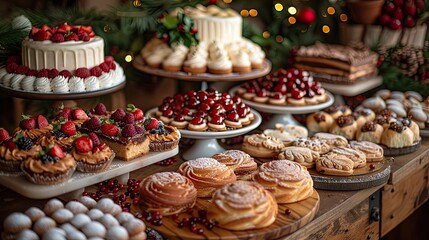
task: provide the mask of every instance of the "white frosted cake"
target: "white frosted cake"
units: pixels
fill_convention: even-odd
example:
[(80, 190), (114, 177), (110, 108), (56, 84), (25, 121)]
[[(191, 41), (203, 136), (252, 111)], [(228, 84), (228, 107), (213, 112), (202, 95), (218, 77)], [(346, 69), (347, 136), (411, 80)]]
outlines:
[(104, 62), (104, 40), (100, 37), (97, 36), (86, 42), (82, 41), (67, 41), (53, 44), (51, 40), (38, 41), (28, 38), (23, 41), (22, 46), (22, 63), (31, 69), (40, 70), (45, 68), (50, 69), (54, 68), (60, 71), (65, 70), (73, 71), (74, 70), (82, 67), (91, 68)]

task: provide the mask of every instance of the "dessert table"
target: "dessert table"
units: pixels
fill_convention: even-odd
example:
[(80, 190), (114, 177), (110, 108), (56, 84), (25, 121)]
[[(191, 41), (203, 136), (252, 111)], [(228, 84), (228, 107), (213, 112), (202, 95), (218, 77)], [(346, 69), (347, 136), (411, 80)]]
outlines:
[[(279, 239), (378, 239), (385, 235), (425, 203), (429, 197), (426, 193), (429, 189), (427, 178), (429, 170), (429, 139), (423, 139), (421, 148), (410, 154), (395, 157), (391, 166), (390, 180), (385, 184), (361, 190), (349, 191), (337, 191), (317, 190), (320, 197), (320, 207), (314, 219), (289, 235), (283, 236)], [(31, 206), (43, 207), (47, 200), (35, 200), (24, 197), (6, 188), (1, 188), (0, 222), (10, 213), (17, 211), (24, 211)], [(178, 162), (168, 166), (152, 165), (129, 173), (131, 178), (140, 179), (150, 174), (161, 171), (175, 171), (183, 161), (177, 154)], [(86, 191), (96, 191), (96, 185), (86, 187)]]

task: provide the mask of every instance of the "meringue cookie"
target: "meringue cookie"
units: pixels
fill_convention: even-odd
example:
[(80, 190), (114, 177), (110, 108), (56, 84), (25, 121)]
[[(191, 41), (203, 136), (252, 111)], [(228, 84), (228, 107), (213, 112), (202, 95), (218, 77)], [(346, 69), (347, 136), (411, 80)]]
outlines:
[(21, 84), (21, 88), (26, 91), (33, 91), (35, 90), (34, 85), (36, 78), (35, 76), (28, 76), (22, 80), (20, 84)]
[(115, 78), (114, 71), (113, 72), (112, 70), (107, 73), (103, 73), (99, 78), (99, 82), (100, 88), (107, 88), (111, 86), (113, 82), (114, 76)]
[(90, 77), (85, 78), (84, 82), (86, 91), (95, 91), (99, 89), (100, 87), (99, 82), (97, 78), (98, 77), (92, 76), (88, 76)]
[(74, 76), (69, 79), (69, 84), (70, 92), (81, 92), (85, 91), (85, 87), (84, 80), (82, 78), (75, 76)]
[(22, 80), (26, 77), (26, 75), (18, 74), (17, 74), (11, 79), (10, 86), (11, 88), (16, 90), (20, 90), (21, 88), (20, 84)]
[(63, 76), (59, 75), (53, 79), (52, 82), (52, 89), (54, 93), (68, 93), (69, 91), (68, 78), (67, 78)]
[(35, 90), (41, 92), (51, 92), (52, 90), (51, 86), (51, 82), (49, 78), (45, 77), (37, 77), (35, 81)]
[(8, 87), (10, 87), (11, 81), (11, 79), (17, 74), (12, 73), (9, 73), (5, 74), (1, 80), (1, 81), (3, 85), (3, 86)]

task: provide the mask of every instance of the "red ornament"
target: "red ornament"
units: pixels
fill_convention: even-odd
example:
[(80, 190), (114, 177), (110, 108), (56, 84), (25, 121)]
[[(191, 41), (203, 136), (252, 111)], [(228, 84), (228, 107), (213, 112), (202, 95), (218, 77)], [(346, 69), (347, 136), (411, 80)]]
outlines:
[(308, 7), (302, 9), (301, 10), (298, 15), (298, 20), (303, 23), (309, 25), (310, 25), (314, 22), (316, 18), (316, 14), (314, 10), (312, 8)]

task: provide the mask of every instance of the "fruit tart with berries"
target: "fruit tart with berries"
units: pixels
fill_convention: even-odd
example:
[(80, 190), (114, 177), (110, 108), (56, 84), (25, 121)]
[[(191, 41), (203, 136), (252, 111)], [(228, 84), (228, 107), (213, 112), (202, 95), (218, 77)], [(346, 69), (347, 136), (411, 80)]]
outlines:
[(178, 145), (180, 138), (180, 134), (176, 127), (168, 125), (164, 125), (163, 122), (158, 120), (154, 118), (149, 118), (144, 121), (144, 128), (148, 133), (148, 137), (150, 140), (150, 144), (149, 146), (151, 151), (157, 151), (155, 152), (163, 151), (167, 151), (173, 149)]
[(144, 128), (135, 124), (127, 124), (120, 126), (110, 121), (106, 121), (101, 125), (99, 133), (100, 140), (111, 148), (115, 153), (117, 158), (123, 160), (128, 161), (148, 153), (150, 141)]
[(110, 118), (111, 112), (107, 110), (106, 106), (102, 103), (98, 103), (95, 107), (89, 110), (90, 116), (91, 117), (97, 117), (101, 119), (106, 119)]
[(44, 148), (36, 156), (25, 159), (21, 166), (21, 170), (23, 171), (26, 178), (31, 182), (36, 183), (34, 184), (52, 185), (64, 182), (70, 179), (76, 168), (76, 162), (72, 156), (68, 153), (64, 152), (59, 145), (53, 143), (48, 146)]
[(12, 138), (6, 130), (0, 127), (0, 170), (11, 172), (20, 172), (20, 166), (23, 161), (29, 157), (33, 157), (37, 155), (42, 148), (38, 145), (33, 144), (33, 143), (29, 138), (19, 134)]
[(74, 147), (71, 153), (77, 164), (77, 171), (82, 172), (99, 172), (107, 169), (110, 165), (115, 155), (111, 148), (104, 143), (101, 143), (98, 137), (94, 132), (90, 132), (87, 136), (81, 136), (75, 139), (74, 143)]
[(70, 120), (79, 125), (86, 121), (89, 117), (87, 113), (82, 109), (81, 108), (77, 108), (73, 109), (68, 107), (62, 107), (58, 113), (55, 118), (57, 122), (58, 121), (61, 121)]
[(40, 138), (49, 133), (53, 128), (53, 127), (43, 115), (34, 116), (26, 115), (22, 115), (21, 120), (19, 124), (19, 127), (15, 129), (12, 135), (15, 136), (19, 134), (30, 139), (35, 142), (36, 141)]
[(53, 129), (50, 133), (38, 139), (37, 143), (43, 147), (47, 147), (49, 144), (54, 143), (58, 144), (64, 151), (68, 151), (71, 149), (74, 139), (80, 134), (78, 133), (76, 124), (73, 121), (69, 120), (68, 121), (58, 122), (53, 124)]

